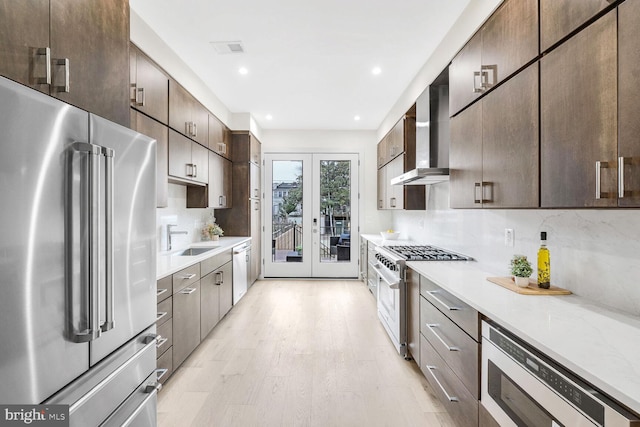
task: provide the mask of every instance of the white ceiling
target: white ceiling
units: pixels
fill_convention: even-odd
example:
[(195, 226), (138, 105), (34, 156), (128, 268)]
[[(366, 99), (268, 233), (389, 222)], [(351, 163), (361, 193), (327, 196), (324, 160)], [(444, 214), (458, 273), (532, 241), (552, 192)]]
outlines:
[[(249, 112), (263, 129), (377, 129), (384, 118), (469, 2), (468, 0), (273, 0), (130, 0), (131, 7), (206, 84), (232, 113)], [(242, 40), (246, 53), (219, 55), (209, 42)], [(377, 66), (383, 71), (377, 76), (372, 74), (372, 69)], [(247, 67), (248, 74), (240, 76), (239, 67)], [(272, 120), (265, 119), (268, 114), (273, 116)]]

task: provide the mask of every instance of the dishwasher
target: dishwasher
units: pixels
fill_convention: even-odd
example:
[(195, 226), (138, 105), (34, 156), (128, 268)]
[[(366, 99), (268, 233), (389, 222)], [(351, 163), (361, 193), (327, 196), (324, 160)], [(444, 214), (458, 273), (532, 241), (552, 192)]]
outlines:
[(233, 270), (233, 303), (234, 305), (244, 296), (247, 291), (248, 285), (248, 278), (250, 261), (251, 245), (250, 241), (233, 248), (233, 258), (232, 262)]

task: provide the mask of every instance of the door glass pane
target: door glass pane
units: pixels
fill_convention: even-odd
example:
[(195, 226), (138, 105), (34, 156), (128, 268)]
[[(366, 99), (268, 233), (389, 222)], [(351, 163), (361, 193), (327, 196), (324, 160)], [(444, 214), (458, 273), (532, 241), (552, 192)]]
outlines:
[(320, 262), (350, 262), (351, 242), (351, 161), (345, 160), (340, 161), (322, 160), (320, 164), (320, 223), (319, 227), (320, 239)]
[(272, 262), (302, 262), (303, 229), (302, 220), (302, 205), (303, 185), (302, 178), (303, 164), (302, 160), (280, 160), (272, 162)]

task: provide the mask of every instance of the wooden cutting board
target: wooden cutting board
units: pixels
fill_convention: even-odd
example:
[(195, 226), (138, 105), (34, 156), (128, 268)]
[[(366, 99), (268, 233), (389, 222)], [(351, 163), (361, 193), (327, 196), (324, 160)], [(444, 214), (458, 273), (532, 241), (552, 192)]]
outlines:
[(536, 281), (530, 278), (528, 287), (518, 287), (512, 277), (488, 277), (487, 280), (517, 293), (527, 295), (568, 295), (572, 293), (571, 291), (551, 285), (549, 289), (539, 288)]

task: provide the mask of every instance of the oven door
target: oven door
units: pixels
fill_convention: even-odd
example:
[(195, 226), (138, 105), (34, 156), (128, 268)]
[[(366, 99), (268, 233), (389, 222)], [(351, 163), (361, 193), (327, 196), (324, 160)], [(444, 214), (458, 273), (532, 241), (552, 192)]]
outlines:
[(404, 296), (404, 283), (401, 281), (388, 281), (384, 275), (378, 269), (377, 296), (377, 300), (378, 316), (397, 350), (402, 356), (406, 356), (406, 322), (403, 315), (405, 307)]
[(587, 418), (579, 411), (570, 405), (544, 384), (508, 356), (487, 339), (483, 338), (482, 349), (482, 380), (481, 399), (483, 404), (500, 426), (537, 427), (547, 426), (552, 427), (577, 427), (584, 426), (593, 427), (594, 423)]

